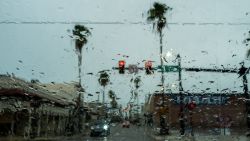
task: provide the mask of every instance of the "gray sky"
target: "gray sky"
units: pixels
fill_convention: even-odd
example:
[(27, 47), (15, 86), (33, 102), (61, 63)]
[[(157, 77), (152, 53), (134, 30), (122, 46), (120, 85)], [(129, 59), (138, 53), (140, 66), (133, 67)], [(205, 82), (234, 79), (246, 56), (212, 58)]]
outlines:
[[(0, 65), (0, 73), (12, 73), (27, 80), (36, 78), (45, 83), (54, 81), (59, 83), (73, 81), (77, 81), (77, 57), (74, 51), (74, 43), (70, 37), (68, 30), (72, 30), (75, 23), (80, 23), (84, 24), (91, 29), (92, 35), (89, 39), (89, 43), (85, 47), (83, 51), (83, 83), (88, 93), (94, 93), (102, 89), (97, 82), (98, 76), (97, 72), (103, 69), (110, 69), (118, 64), (118, 60), (125, 59), (128, 64), (135, 64), (140, 63), (139, 67), (144, 65), (141, 60), (147, 59), (155, 61), (154, 66), (160, 65), (159, 52), (159, 40), (158, 36), (152, 29), (152, 25), (146, 22), (147, 11), (153, 4), (154, 0), (76, 0), (72, 1), (60, 0), (21, 0), (1, 0), (0, 3)], [(249, 35), (245, 34), (250, 30), (250, 0), (190, 0), (186, 1), (182, 0), (160, 0), (174, 9), (167, 16), (169, 24), (164, 30), (164, 53), (169, 51), (182, 56), (182, 65), (185, 67), (203, 67), (212, 68), (216, 66), (220, 68), (222, 64), (227, 68), (239, 67), (239, 62), (245, 60), (247, 65), (249, 62), (245, 58), (246, 47), (242, 41)], [(195, 92), (200, 92), (207, 88), (212, 88), (206, 92), (215, 92), (220, 91), (226, 88), (242, 92), (242, 81), (237, 75), (233, 74), (197, 73), (183, 72), (183, 84), (184, 90), (189, 90)], [(117, 71), (111, 71), (111, 80), (113, 84), (108, 86), (106, 90), (113, 89), (117, 95), (123, 99), (122, 104), (127, 103), (130, 93), (130, 85), (129, 81), (133, 75), (129, 74), (119, 75)], [(156, 85), (160, 84), (160, 74), (156, 73), (149, 76), (144, 71), (137, 74), (141, 76), (143, 81), (140, 94), (141, 101), (144, 101), (144, 96), (149, 93), (160, 89)], [(178, 92), (177, 81), (177, 73), (169, 73), (164, 75), (166, 76), (166, 86), (171, 87), (173, 92)], [(166, 64), (173, 65), (173, 56)], [(90, 101), (97, 98), (95, 97), (86, 97)], [(85, 75), (89, 72), (93, 72), (96, 75)], [(121, 57), (128, 54), (129, 58)], [(215, 83), (209, 83), (212, 79)], [(18, 60), (22, 60), (21, 64)], [(39, 72), (44, 72), (44, 75)]]

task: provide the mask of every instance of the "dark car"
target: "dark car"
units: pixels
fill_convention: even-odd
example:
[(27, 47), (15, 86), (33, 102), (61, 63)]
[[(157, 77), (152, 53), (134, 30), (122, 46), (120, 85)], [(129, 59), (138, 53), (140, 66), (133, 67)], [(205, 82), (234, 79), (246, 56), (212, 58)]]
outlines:
[(126, 120), (122, 123), (122, 127), (125, 128), (125, 127), (128, 128), (130, 127), (130, 122), (127, 120)]
[(108, 121), (106, 120), (100, 120), (96, 121), (91, 127), (91, 131), (90, 134), (91, 138), (93, 136), (108, 136), (110, 133), (110, 126)]

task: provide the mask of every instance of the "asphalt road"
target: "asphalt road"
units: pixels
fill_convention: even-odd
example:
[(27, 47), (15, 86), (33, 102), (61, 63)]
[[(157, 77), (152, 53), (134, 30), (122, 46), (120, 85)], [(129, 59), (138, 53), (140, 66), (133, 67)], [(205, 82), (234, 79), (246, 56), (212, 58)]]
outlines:
[(144, 127), (140, 127), (132, 125), (131, 124), (130, 128), (122, 128), (120, 124), (117, 125), (112, 127), (111, 128), (111, 134), (107, 137), (91, 137), (88, 135), (82, 136), (72, 137), (65, 139), (59, 140), (62, 141), (154, 141), (154, 139), (147, 133), (149, 133), (148, 129)]

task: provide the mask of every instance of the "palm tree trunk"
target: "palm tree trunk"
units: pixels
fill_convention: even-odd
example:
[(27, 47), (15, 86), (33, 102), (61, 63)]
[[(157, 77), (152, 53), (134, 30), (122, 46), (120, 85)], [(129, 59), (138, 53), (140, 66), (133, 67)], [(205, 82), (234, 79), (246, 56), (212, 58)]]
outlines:
[[(80, 89), (82, 89), (81, 82), (81, 73), (82, 59), (82, 55), (81, 51), (79, 51), (78, 58), (78, 81), (79, 85), (78, 83)], [(80, 103), (79, 107), (81, 105), (83, 101), (81, 100), (84, 99), (82, 93), (80, 91), (82, 90), (79, 90), (79, 105)]]
[(77, 111), (78, 123), (79, 121), (78, 126), (78, 132), (81, 133), (82, 131), (82, 117), (80, 111), (82, 107), (83, 109), (83, 98), (82, 93), (81, 78), (81, 71), (82, 59), (82, 55), (81, 50), (79, 50), (78, 59), (78, 72), (79, 88), (79, 92), (78, 90), (79, 96), (79, 102), (78, 104), (80, 105), (77, 105), (78, 109)]
[(139, 98), (138, 89), (136, 90), (137, 92), (137, 119), (139, 119)]
[(81, 86), (81, 71), (82, 59), (82, 55), (83, 54), (79, 53), (78, 58), (78, 74), (79, 86)]
[(103, 105), (105, 105), (105, 85), (103, 88), (103, 99), (102, 102), (103, 100)]
[(160, 40), (160, 61), (162, 70), (161, 73), (161, 78), (162, 88), (161, 93), (162, 93), (163, 107), (164, 105), (164, 91), (165, 93), (164, 88), (164, 76), (163, 61), (163, 51), (162, 36), (162, 31), (159, 32)]

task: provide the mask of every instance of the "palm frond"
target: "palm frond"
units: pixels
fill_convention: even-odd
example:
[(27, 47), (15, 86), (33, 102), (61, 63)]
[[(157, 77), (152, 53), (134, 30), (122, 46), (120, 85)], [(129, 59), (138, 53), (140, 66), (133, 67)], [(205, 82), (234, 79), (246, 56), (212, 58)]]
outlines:
[(115, 96), (115, 95), (114, 91), (110, 90), (109, 89), (108, 95), (109, 93), (109, 98), (113, 99)]
[[(91, 35), (91, 33), (89, 29), (83, 25), (75, 25), (73, 32), (73, 35), (81, 36), (81, 37), (85, 36), (86, 37)], [(83, 35), (80, 35), (81, 34)]]
[(163, 19), (158, 20), (157, 25), (157, 31), (160, 32), (161, 32), (164, 27), (166, 26), (167, 22), (165, 17), (161, 18)]
[(104, 87), (108, 84), (109, 80), (109, 76), (107, 72), (103, 71), (105, 72), (101, 72), (100, 76), (98, 80), (99, 84)]
[(75, 25), (74, 29), (72, 31), (74, 37), (75, 35), (76, 40), (75, 45), (75, 47), (79, 49), (80, 53), (81, 52), (83, 45), (87, 44), (88, 40), (87, 41), (87, 37), (91, 35), (91, 33), (89, 29), (83, 25)]
[(136, 77), (134, 80), (135, 88), (138, 89), (140, 87), (140, 83), (141, 81), (140, 77)]
[(155, 21), (156, 18), (155, 13), (155, 9), (150, 9), (148, 12), (147, 22), (148, 21), (150, 22)]
[[(152, 8), (148, 10), (148, 15), (147, 20), (148, 22), (152, 22), (153, 24), (153, 28), (156, 28), (156, 29), (159, 33), (167, 24), (167, 20), (165, 16), (166, 12), (173, 9), (171, 8), (165, 4), (159, 3), (160, 2), (156, 2), (154, 3)], [(156, 24), (156, 27), (155, 26)]]

